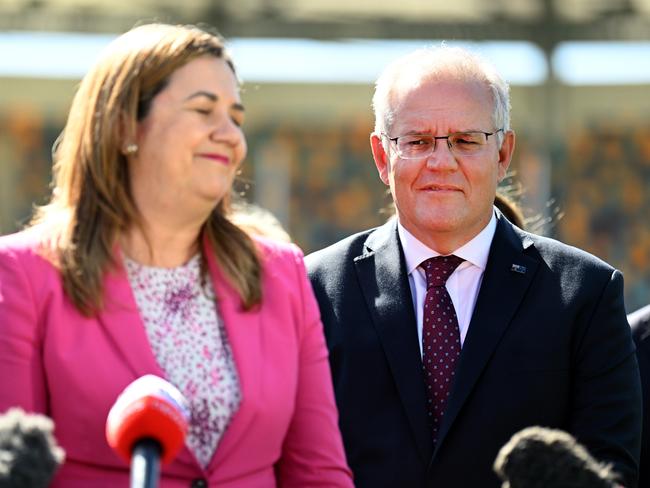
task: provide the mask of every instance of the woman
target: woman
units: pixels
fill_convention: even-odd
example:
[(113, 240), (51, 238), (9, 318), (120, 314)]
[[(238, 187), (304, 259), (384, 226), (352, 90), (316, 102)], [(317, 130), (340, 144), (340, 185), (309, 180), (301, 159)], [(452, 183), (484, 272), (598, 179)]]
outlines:
[(521, 207), (508, 192), (497, 188), (497, 192), (495, 196), (494, 205), (510, 222), (522, 229), (525, 229), (525, 219)]
[(129, 469), (109, 448), (103, 436), (107, 413), (120, 392), (137, 377), (150, 373), (166, 378), (181, 390), (191, 404), (192, 418), (186, 445), (173, 463), (163, 468), (162, 487), (213, 486), (225, 487), (352, 486), (350, 472), (345, 463), (318, 310), (304, 271), (301, 253), (293, 246), (251, 237), (229, 221), (229, 195), (235, 174), (247, 151), (241, 126), (245, 117), (233, 65), (219, 38), (196, 28), (154, 24), (137, 27), (114, 41), (81, 83), (55, 155), (53, 196), (49, 204), (39, 210), (29, 229), (0, 239), (0, 412), (14, 405), (48, 415), (55, 421), (55, 435), (66, 451), (66, 460), (52, 486), (71, 488), (127, 486)]

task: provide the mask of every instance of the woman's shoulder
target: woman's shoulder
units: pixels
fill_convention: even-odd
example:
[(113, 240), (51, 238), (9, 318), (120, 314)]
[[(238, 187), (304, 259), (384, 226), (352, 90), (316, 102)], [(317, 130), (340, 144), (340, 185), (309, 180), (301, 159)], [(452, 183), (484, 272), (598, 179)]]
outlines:
[[(50, 260), (46, 258), (45, 246), (48, 240), (46, 235), (41, 234), (37, 229), (31, 228), (20, 232), (0, 237), (0, 298), (4, 298), (4, 305), (9, 304), (9, 314), (13, 310), (39, 310), (53, 295), (60, 296), (62, 292), (60, 276), (58, 270)], [(0, 314), (7, 313), (7, 308), (0, 310)], [(16, 324), (22, 323), (16, 320)]]
[(29, 254), (34, 252), (39, 246), (42, 241), (42, 238), (35, 228), (28, 228), (28, 229), (14, 233), (0, 236), (0, 253)]
[(45, 258), (48, 239), (42, 228), (36, 227), (33, 227), (11, 234), (0, 236), (0, 259), (8, 259), (20, 261), (25, 265), (31, 264), (36, 266), (43, 265), (50, 267), (51, 265), (50, 261)]
[(298, 259), (303, 260), (303, 252), (296, 244), (284, 241), (278, 240), (263, 236), (254, 236), (253, 238), (264, 262), (272, 262), (276, 260), (291, 259), (293, 260)]
[(263, 275), (268, 278), (279, 279), (284, 282), (291, 283), (295, 283), (295, 280), (301, 280), (306, 277), (306, 272), (304, 262), (304, 256), (302, 250), (295, 244), (268, 238), (269, 237), (254, 237), (257, 247), (263, 271)]

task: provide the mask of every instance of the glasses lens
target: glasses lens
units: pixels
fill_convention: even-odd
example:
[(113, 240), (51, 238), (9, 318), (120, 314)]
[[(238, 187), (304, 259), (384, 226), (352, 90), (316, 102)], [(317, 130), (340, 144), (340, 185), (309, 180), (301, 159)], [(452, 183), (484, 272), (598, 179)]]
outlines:
[(429, 135), (409, 135), (398, 138), (397, 143), (398, 152), (402, 158), (416, 158), (428, 156), (433, 150), (435, 142), (433, 137)]
[(465, 132), (463, 133), (455, 133), (449, 135), (449, 143), (453, 151), (459, 154), (473, 154), (481, 151), (487, 142), (486, 134), (481, 132)]

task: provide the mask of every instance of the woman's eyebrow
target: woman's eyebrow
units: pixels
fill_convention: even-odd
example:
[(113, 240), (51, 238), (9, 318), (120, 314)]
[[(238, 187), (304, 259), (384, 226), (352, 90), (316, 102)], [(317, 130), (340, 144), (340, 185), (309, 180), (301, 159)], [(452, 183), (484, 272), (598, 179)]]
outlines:
[(204, 97), (209, 99), (214, 102), (218, 100), (218, 96), (215, 94), (211, 92), (201, 90), (194, 93), (186, 97), (185, 101), (187, 101), (197, 97)]

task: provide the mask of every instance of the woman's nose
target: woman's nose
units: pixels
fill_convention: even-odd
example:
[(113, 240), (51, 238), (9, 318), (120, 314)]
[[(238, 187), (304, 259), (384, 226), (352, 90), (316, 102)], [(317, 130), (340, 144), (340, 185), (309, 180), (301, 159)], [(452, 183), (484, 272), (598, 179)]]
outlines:
[(210, 134), (210, 140), (214, 142), (224, 142), (230, 145), (236, 145), (242, 142), (243, 138), (244, 137), (240, 127), (229, 117), (225, 117), (216, 123)]

